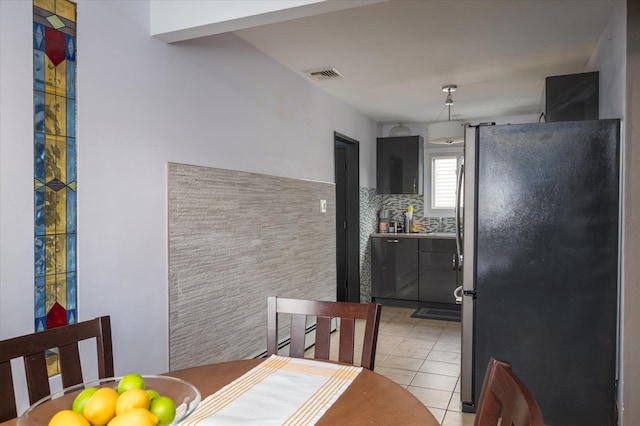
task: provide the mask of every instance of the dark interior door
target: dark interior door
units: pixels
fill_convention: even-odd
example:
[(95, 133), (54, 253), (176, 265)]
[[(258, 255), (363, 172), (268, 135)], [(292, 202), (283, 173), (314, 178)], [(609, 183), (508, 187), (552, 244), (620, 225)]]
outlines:
[(360, 302), (359, 245), (359, 156), (357, 141), (336, 133), (335, 138), (335, 172), (336, 194), (336, 243), (337, 301)]
[(348, 264), (347, 259), (347, 232), (345, 224), (347, 220), (346, 199), (346, 184), (347, 178), (344, 166), (346, 163), (346, 146), (343, 145), (336, 141), (335, 157), (336, 205), (336, 247), (337, 301), (347, 301), (347, 268)]

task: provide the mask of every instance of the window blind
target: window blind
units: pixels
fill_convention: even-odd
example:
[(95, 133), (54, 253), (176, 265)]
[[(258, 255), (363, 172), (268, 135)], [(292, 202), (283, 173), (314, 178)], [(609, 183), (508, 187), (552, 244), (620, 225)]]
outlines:
[(450, 157), (437, 157), (433, 158), (432, 169), (432, 208), (440, 209), (444, 208), (452, 210), (455, 206), (456, 199), (457, 167), (457, 158), (454, 156)]

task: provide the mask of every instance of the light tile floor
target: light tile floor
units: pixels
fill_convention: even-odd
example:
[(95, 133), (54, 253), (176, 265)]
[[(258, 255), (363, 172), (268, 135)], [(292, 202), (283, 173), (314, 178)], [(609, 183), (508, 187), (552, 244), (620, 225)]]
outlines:
[(461, 412), (460, 393), (460, 364), (461, 348), (460, 323), (457, 322), (410, 318), (415, 309), (384, 306), (382, 311), (377, 344), (375, 371), (395, 381), (405, 387), (426, 405), (442, 426), (472, 426), (476, 415)]

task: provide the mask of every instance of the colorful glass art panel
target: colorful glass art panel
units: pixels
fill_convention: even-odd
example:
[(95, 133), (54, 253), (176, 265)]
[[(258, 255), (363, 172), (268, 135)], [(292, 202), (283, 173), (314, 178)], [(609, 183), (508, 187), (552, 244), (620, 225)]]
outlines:
[[(33, 0), (34, 119), (34, 220), (35, 330), (40, 331), (76, 322), (77, 308), (76, 242), (77, 218), (76, 190), (77, 186), (75, 125), (76, 121), (76, 4), (68, 0)], [(47, 359), (50, 374), (57, 372), (57, 350), (53, 348)]]

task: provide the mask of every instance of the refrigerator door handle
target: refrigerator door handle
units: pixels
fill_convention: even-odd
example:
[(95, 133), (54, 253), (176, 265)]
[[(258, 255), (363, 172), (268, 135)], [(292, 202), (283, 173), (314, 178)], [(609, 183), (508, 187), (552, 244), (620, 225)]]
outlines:
[(454, 291), (455, 304), (459, 304), (458, 305), (462, 304), (462, 295), (463, 291), (462, 290), (462, 286), (458, 286)]
[(461, 216), (462, 208), (461, 204), (462, 200), (462, 187), (464, 176), (464, 161), (460, 166), (457, 179), (457, 184), (456, 199), (454, 215), (455, 217), (456, 241), (456, 245), (458, 261), (458, 270), (462, 270), (463, 264), (462, 239), (462, 229)]
[[(463, 287), (462, 302), (462, 339), (461, 362), (460, 395), (464, 412), (475, 411), (476, 394), (474, 398), (474, 372), (473, 363), (475, 339), (474, 332), (475, 305), (476, 301), (473, 293), (475, 289), (473, 270), (475, 261), (474, 249), (475, 189), (476, 145), (478, 141), (477, 127), (467, 126), (465, 130), (463, 183), (464, 181), (464, 194), (460, 194), (461, 199), (457, 201), (457, 205), (464, 208), (463, 221), (458, 228), (459, 232), (464, 232), (464, 239), (460, 239), (466, 262), (460, 266), (462, 270), (462, 283)], [(462, 207), (462, 195), (465, 203)]]

